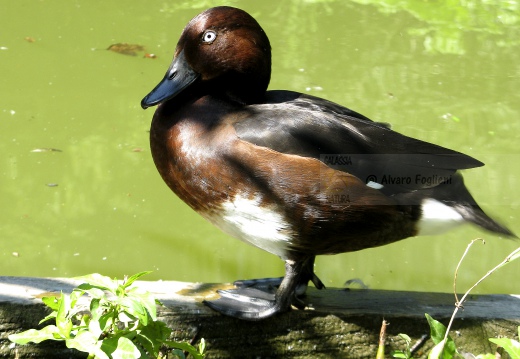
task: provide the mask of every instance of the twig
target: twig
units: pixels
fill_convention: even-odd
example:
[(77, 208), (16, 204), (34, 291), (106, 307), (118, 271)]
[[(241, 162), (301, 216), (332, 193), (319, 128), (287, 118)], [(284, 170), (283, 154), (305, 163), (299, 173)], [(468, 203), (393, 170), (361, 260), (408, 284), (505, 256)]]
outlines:
[(459, 300), (457, 294), (456, 286), (458, 274), (459, 269), (464, 259), (472, 245), (477, 241), (481, 241), (483, 245), (484, 243), (485, 245), (485, 240), (481, 238), (476, 238), (471, 241), (468, 245), (457, 265), (454, 276), (453, 288), (455, 297), (456, 303), (459, 303)]
[(419, 340), (408, 350), (410, 350), (410, 354), (412, 355), (421, 348), (424, 343), (428, 340), (429, 336), (429, 334), (423, 334)]
[[(489, 271), (481, 278), (470, 288), (466, 292), (463, 296), (459, 301), (457, 296), (455, 292), (455, 297), (457, 298), (457, 302), (455, 304), (455, 309), (451, 317), (445, 333), (444, 342), (446, 342), (449, 334), (449, 332), (455, 317), (459, 309), (462, 308), (462, 305), (472, 290), (484, 280), (492, 274), (501, 267), (513, 260), (520, 258), (520, 247), (512, 252), (501, 262)], [(480, 239), (474, 239), (468, 246), (464, 254), (463, 259), (473, 242), (477, 240), (482, 240)], [(456, 269), (458, 270), (459, 265)]]
[(388, 322), (383, 319), (383, 320), (380, 332), (378, 350), (377, 349), (376, 359), (384, 359), (385, 357), (385, 352), (386, 332), (386, 328), (389, 324)]

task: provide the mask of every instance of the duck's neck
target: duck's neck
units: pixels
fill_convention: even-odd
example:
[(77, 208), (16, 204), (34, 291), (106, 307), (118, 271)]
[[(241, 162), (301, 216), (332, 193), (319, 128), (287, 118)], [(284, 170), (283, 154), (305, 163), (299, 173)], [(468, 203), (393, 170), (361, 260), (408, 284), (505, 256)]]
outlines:
[(242, 105), (255, 104), (260, 103), (265, 101), (265, 95), (269, 80), (264, 80), (251, 76), (238, 78), (231, 76), (224, 77), (213, 81), (209, 81), (203, 85), (204, 87), (201, 93)]

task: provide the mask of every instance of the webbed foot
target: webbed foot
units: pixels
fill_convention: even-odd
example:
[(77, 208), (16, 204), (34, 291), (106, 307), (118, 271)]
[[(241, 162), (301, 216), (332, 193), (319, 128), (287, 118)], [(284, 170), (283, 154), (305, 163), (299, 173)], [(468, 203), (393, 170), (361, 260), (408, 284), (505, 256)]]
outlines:
[(247, 320), (261, 320), (286, 311), (290, 309), (291, 304), (300, 309), (304, 309), (306, 305), (300, 298), (305, 292), (308, 282), (312, 281), (319, 290), (325, 287), (313, 271), (314, 257), (299, 261), (286, 261), (286, 275), (282, 278), (270, 278), (255, 280), (251, 280), (237, 281), (234, 283), (237, 289), (227, 290), (218, 290), (221, 298), (210, 301), (203, 301), (207, 306), (225, 315)]
[(275, 294), (265, 292), (255, 288), (238, 288), (229, 290), (219, 290), (220, 298), (210, 301), (203, 301), (207, 306), (225, 315), (247, 320), (260, 320), (271, 316), (283, 310), (277, 303)]

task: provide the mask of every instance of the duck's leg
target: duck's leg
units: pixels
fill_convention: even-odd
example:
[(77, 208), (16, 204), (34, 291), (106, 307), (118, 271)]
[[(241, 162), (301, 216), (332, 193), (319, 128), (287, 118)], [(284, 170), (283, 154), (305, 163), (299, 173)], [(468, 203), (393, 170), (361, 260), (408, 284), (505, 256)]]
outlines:
[[(305, 261), (296, 291), (296, 296), (303, 296), (305, 293), (308, 286), (308, 282), (311, 281), (317, 289), (324, 289), (325, 287), (321, 280), (316, 275), (314, 272), (314, 266), (315, 256), (312, 256), (305, 260)], [(279, 286), (280, 286), (284, 277), (278, 277), (274, 278), (268, 278), (244, 280), (239, 280), (232, 283), (238, 288), (255, 288), (270, 293), (274, 294)]]
[[(241, 319), (250, 320), (260, 320), (288, 310), (293, 302), (299, 308), (305, 307), (302, 301), (296, 298), (296, 290), (298, 286), (311, 280), (320, 288), (324, 287), (321, 281), (315, 276), (311, 266), (311, 275), (309, 272), (309, 258), (302, 260), (286, 260), (285, 265), (286, 273), (274, 294), (263, 291), (253, 287), (243, 287), (232, 290), (218, 290), (221, 298), (211, 301), (203, 301), (209, 307), (223, 314)], [(312, 257), (311, 264), (315, 261)]]

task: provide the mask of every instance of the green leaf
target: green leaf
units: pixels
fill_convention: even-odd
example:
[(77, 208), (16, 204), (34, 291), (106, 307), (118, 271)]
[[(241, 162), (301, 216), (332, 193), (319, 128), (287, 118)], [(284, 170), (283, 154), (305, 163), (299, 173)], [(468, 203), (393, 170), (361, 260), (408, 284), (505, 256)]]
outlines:
[(60, 306), (60, 298), (62, 294), (60, 296), (44, 297), (42, 299), (43, 304), (52, 309), (52, 312), (47, 316), (41, 320), (38, 324), (40, 324), (44, 323), (49, 320), (57, 318), (56, 317), (57, 313)]
[(430, 335), (432, 340), (435, 344), (439, 344), (444, 339), (446, 331), (446, 327), (441, 323), (434, 319), (428, 314), (426, 313), (425, 315), (427, 320), (430, 327)]
[(157, 304), (154, 295), (146, 291), (144, 291), (138, 288), (132, 288), (127, 292), (127, 296), (140, 303), (141, 306), (144, 307), (150, 317), (153, 321), (157, 321), (157, 316), (156, 312)]
[(54, 325), (49, 325), (40, 330), (32, 329), (16, 334), (9, 335), (8, 339), (14, 343), (24, 345), (30, 342), (37, 343), (47, 340), (64, 340), (62, 339), (55, 338), (55, 334), (59, 336), (59, 332), (58, 328)]
[(144, 271), (133, 275), (126, 279), (125, 283), (123, 285), (124, 288), (128, 288), (130, 286), (139, 278), (150, 273), (152, 273), (152, 271)]
[(90, 320), (90, 322), (88, 324), (88, 331), (93, 334), (96, 338), (99, 338), (103, 332), (103, 330), (99, 321), (100, 320)]
[[(115, 294), (117, 289), (118, 285), (117, 281), (110, 278), (106, 276), (103, 276), (97, 273), (93, 273), (93, 274), (72, 278), (76, 280), (83, 281), (88, 284), (87, 288), (95, 287), (103, 290), (107, 290)], [(77, 287), (83, 289), (85, 288), (84, 284)]]
[(88, 331), (80, 331), (76, 337), (67, 340), (66, 344), (68, 348), (72, 348), (84, 352), (89, 353), (89, 359), (92, 353), (96, 359), (111, 359), (101, 348), (102, 341), (101, 343), (97, 337)]
[(436, 344), (432, 350), (430, 352), (428, 356), (428, 359), (441, 359), (439, 358), (448, 359), (440, 356), (444, 353), (445, 341), (446, 340), (441, 340), (440, 342)]
[(94, 352), (98, 345), (98, 338), (92, 333), (86, 330), (83, 330), (78, 332), (78, 334), (74, 338), (70, 338), (66, 340), (66, 346), (69, 348), (73, 348), (83, 352), (89, 353)]
[(457, 353), (457, 349), (455, 343), (451, 337), (451, 336), (448, 335), (446, 345), (445, 343), (443, 355), (443, 359), (450, 359), (454, 357)]
[(100, 304), (100, 299), (98, 298), (93, 298), (91, 299), (90, 308), (90, 312), (93, 320), (99, 320), (99, 318), (103, 315), (104, 311), (104, 309)]
[[(438, 347), (442, 350), (441, 354), (443, 359), (452, 359), (457, 351), (455, 344), (452, 338), (448, 334), (447, 340), (444, 339), (447, 330), (445, 326), (437, 320), (433, 319), (430, 315), (426, 313), (425, 315), (429, 324), (430, 328), (430, 333), (432, 341), (437, 344), (434, 349)], [(443, 345), (437, 345), (441, 343)]]
[(88, 327), (91, 321), (91, 319), (90, 315), (85, 314), (81, 316), (80, 325), (82, 327)]
[(124, 297), (117, 301), (124, 309), (124, 311), (132, 317), (138, 318), (141, 324), (146, 326), (151, 318), (150, 317), (146, 309), (138, 298), (130, 297)]
[(69, 297), (70, 297), (70, 301), (71, 303), (70, 307), (72, 308), (75, 307), (78, 300), (78, 299), (84, 295), (84, 291), (77, 288), (75, 288), (71, 293)]
[(57, 314), (57, 313), (58, 312), (54, 311), (52, 312), (47, 316), (41, 320), (40, 321), (38, 324), (41, 324), (49, 320), (54, 319), (56, 318)]
[(150, 353), (157, 357), (159, 353), (160, 348), (164, 340), (168, 339), (171, 333), (171, 329), (167, 327), (165, 323), (161, 321), (155, 321), (157, 322), (152, 322), (148, 325), (144, 326), (136, 338), (139, 343)]
[(201, 353), (194, 347), (190, 344), (185, 342), (165, 341), (163, 343), (168, 346), (172, 348), (179, 349), (183, 351), (186, 351), (193, 356), (194, 359), (203, 359), (204, 355)]
[(132, 323), (139, 322), (137, 318), (129, 313), (125, 311), (121, 311), (123, 312), (119, 312), (118, 317), (117, 319), (121, 322), (126, 324), (127, 325), (132, 325)]
[(114, 323), (113, 313), (106, 313), (100, 317), (98, 322), (102, 331), (105, 332), (109, 331), (109, 329)]
[(87, 293), (90, 297), (95, 298), (100, 300), (105, 299), (106, 299), (107, 295), (105, 291), (109, 289), (102, 289), (96, 286), (94, 286), (88, 283), (84, 283), (79, 286), (82, 290), (82, 292)]
[(58, 309), (58, 300), (59, 296), (50, 296), (48, 297), (42, 297), (42, 302), (48, 307), (54, 311), (57, 311)]
[(408, 359), (409, 357), (402, 351), (398, 350), (391, 352), (392, 357), (397, 358)]
[(489, 340), (495, 344), (496, 344), (504, 349), (509, 355), (512, 359), (520, 359), (520, 343), (517, 341), (512, 339), (506, 338), (490, 338)]
[(174, 349), (172, 352), (172, 354), (176, 356), (177, 358), (184, 359), (186, 358), (183, 351), (179, 349)]
[(407, 334), (401, 333), (397, 335), (402, 338), (404, 341), (405, 339), (405, 342), (409, 344), (410, 342), (411, 344), (411, 339)]
[(70, 298), (66, 295), (62, 294), (58, 302), (58, 308), (56, 316), (56, 325), (58, 328), (61, 335), (65, 338), (70, 338), (70, 333), (72, 329), (72, 322), (68, 315), (71, 303)]
[(118, 341), (118, 337), (108, 337), (104, 339), (103, 340), (101, 346), (101, 350), (109, 356), (111, 357), (112, 353), (117, 349)]
[(126, 288), (121, 285), (119, 285), (116, 291), (116, 295), (120, 298), (123, 298), (126, 294)]
[(121, 337), (117, 338), (110, 338), (103, 341), (101, 348), (104, 352), (108, 354), (114, 359), (131, 359), (140, 358), (141, 354), (139, 350), (133, 342), (129, 339), (125, 337)]
[[(198, 347), (199, 351), (200, 354), (204, 354), (205, 353), (206, 343), (204, 338), (201, 338), (200, 342)], [(204, 355), (201, 356), (204, 357)]]
[(112, 355), (112, 359), (131, 359), (140, 358), (141, 354), (139, 350), (136, 346), (132, 341), (125, 337), (121, 337), (118, 341), (118, 346), (116, 351)]
[(406, 359), (411, 358), (411, 355), (409, 347), (410, 347), (411, 339), (408, 335), (401, 333), (398, 336), (402, 338), (405, 342), (405, 350), (396, 350), (391, 353), (391, 355), (395, 358), (402, 358)]

